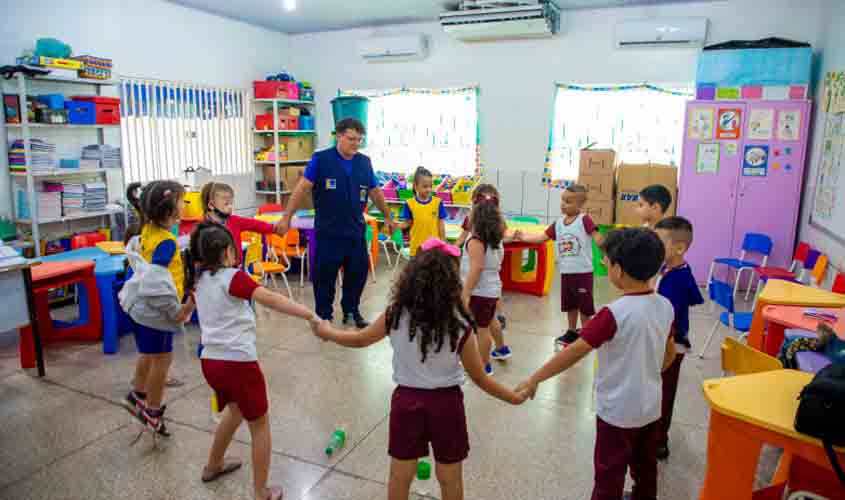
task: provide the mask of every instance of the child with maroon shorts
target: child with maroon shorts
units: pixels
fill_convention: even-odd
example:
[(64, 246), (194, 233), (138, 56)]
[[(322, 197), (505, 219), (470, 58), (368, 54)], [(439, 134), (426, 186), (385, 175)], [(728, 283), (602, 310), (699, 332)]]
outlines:
[(407, 500), (419, 459), (428, 455), (429, 445), (433, 452), (436, 464), (435, 470), (444, 500), (463, 500), (462, 462), (467, 458), (469, 450), (468, 434), (461, 386), (464, 381), (464, 370), (481, 389), (500, 400), (520, 405), (526, 398), (484, 375), (475, 332), (475, 321), (461, 299), (461, 282), (458, 265), (459, 250), (455, 247), (431, 238), (421, 246), (414, 260), (405, 268), (394, 289), (388, 309), (371, 325), (362, 331), (345, 331), (334, 328), (327, 322), (321, 322), (315, 332), (319, 337), (349, 347), (367, 347), (389, 336), (393, 352), (393, 378), (397, 385), (391, 400), (388, 450), (391, 460), (388, 496), (389, 500)]
[[(282, 498), (281, 488), (266, 486), (270, 464), (271, 438), (268, 417), (268, 403), (265, 379), (257, 361), (255, 316), (250, 304), (252, 300), (277, 311), (311, 321), (316, 326), (317, 317), (313, 311), (257, 284), (243, 271), (237, 268), (238, 252), (230, 233), (225, 226), (214, 222), (206, 221), (200, 224), (191, 236), (190, 252), (194, 262), (200, 265), (195, 292), (203, 347), (201, 365), (204, 377), (216, 395), (219, 406), (224, 414), (216, 430), (208, 461), (202, 473), (202, 482), (210, 482), (241, 467), (241, 462), (224, 460), (226, 450), (241, 422), (247, 421), (252, 441), (253, 477), (255, 500), (278, 500)], [(195, 279), (192, 272), (188, 281)]]
[(563, 217), (547, 228), (544, 234), (536, 235), (518, 234), (517, 239), (531, 243), (543, 243), (549, 240), (554, 240), (556, 245), (558, 264), (561, 275), (561, 311), (567, 314), (568, 330), (555, 340), (555, 348), (564, 348), (573, 343), (578, 337), (578, 321), (580, 315), (582, 328), (595, 313), (593, 293), (593, 265), (592, 244), (593, 240), (600, 245), (601, 237), (598, 228), (589, 216), (581, 211), (588, 195), (585, 186), (575, 184), (567, 187), (561, 194), (561, 210)]

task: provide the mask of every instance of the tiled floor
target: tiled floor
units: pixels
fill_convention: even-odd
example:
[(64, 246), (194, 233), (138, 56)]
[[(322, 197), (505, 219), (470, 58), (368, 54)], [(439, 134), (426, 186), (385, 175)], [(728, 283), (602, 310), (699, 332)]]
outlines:
[[(168, 393), (168, 416), (173, 437), (154, 450), (149, 437), (130, 447), (136, 428), (118, 402), (127, 391), (136, 356), (132, 337), (122, 338), (120, 354), (104, 357), (100, 345), (51, 346), (47, 351), (47, 379), (41, 380), (19, 371), (15, 335), (0, 337), (0, 499), (235, 499), (251, 499), (251, 475), (249, 466), (210, 486), (199, 481), (214, 427), (209, 410), (209, 394), (194, 354), (199, 331), (193, 329), (178, 338), (172, 373), (187, 384)], [(287, 499), (356, 500), (386, 498), (388, 409), (391, 390), (391, 349), (386, 341), (363, 351), (346, 349), (316, 340), (304, 323), (262, 309), (258, 311), (260, 361), (268, 381), (274, 454), (270, 481), (285, 486)], [(592, 481), (592, 454), (595, 431), (592, 358), (562, 376), (543, 384), (536, 400), (517, 408), (495, 401), (468, 382), (465, 391), (472, 450), (464, 471), (466, 498), (485, 499), (588, 499)], [(688, 357), (683, 366), (671, 442), (672, 457), (660, 466), (660, 499), (689, 500), (697, 498), (705, 463), (708, 417), (700, 382), (719, 375), (718, 349), (715, 341), (706, 360)], [(562, 325), (556, 286), (547, 298), (508, 294), (504, 300), (509, 320), (506, 336), (515, 353), (510, 362), (497, 364), (495, 378), (507, 384), (516, 384), (552, 355), (553, 339)], [(364, 298), (364, 314), (372, 318), (384, 308), (389, 290), (390, 274), (381, 268), (377, 284), (368, 284)], [(345, 425), (350, 439), (343, 452), (328, 460), (322, 450), (335, 426)], [(692, 312), (692, 335), (699, 347), (714, 318), (705, 305)], [(249, 460), (249, 435), (244, 427), (238, 433), (230, 454)], [(596, 285), (597, 303), (604, 304), (615, 296), (603, 278)], [(435, 480), (414, 487), (433, 497), (440, 496)], [(311, 288), (294, 289), (300, 300), (313, 306)]]

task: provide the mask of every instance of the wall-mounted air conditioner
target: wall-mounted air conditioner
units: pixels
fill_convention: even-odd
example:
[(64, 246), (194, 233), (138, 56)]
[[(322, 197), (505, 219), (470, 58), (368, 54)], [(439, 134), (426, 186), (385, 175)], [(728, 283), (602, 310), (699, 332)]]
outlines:
[(412, 34), (408, 35), (375, 36), (358, 41), (359, 55), (368, 62), (388, 62), (418, 60), (424, 59), (428, 52), (428, 41), (425, 35), (419, 34)]
[[(478, 2), (480, 8), (469, 8), (461, 10), (445, 12), (440, 15), (440, 23), (445, 33), (461, 41), (484, 41), (506, 39), (545, 38), (553, 36), (560, 31), (560, 11), (556, 4), (550, 0), (539, 0), (532, 2)], [(496, 7), (490, 5), (514, 3), (516, 5)]]
[(703, 47), (706, 41), (708, 26), (708, 19), (701, 17), (690, 17), (686, 18), (655, 18), (619, 21), (616, 26), (615, 40), (617, 48), (640, 48), (663, 47), (698, 48)]

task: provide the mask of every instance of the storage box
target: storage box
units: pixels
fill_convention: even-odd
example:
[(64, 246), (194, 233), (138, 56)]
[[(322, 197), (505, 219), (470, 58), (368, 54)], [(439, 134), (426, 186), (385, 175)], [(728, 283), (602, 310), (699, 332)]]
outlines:
[(46, 94), (37, 96), (37, 102), (44, 104), (51, 109), (60, 110), (64, 110), (64, 103), (65, 99), (62, 94)]
[(813, 48), (809, 47), (796, 47), (792, 48), (762, 48), (715, 50), (704, 50), (699, 54), (696, 81), (712, 83), (719, 87), (738, 87), (746, 85), (808, 85), (811, 81)]
[(589, 197), (583, 208), (583, 211), (590, 216), (594, 223), (598, 225), (608, 225), (613, 224), (614, 214), (614, 200), (591, 200)]
[(255, 130), (274, 130), (273, 125), (273, 114), (261, 114), (255, 116)]
[[(284, 189), (292, 192), (296, 187), (304, 174), (305, 167), (285, 166), (282, 171), (284, 175), (283, 182), (284, 180)], [(306, 196), (303, 201), (303, 205), (299, 209), (309, 209), (313, 208), (313, 200), (311, 196)]]
[(274, 99), (281, 98), (286, 96), (286, 90), (283, 90), (282, 83), (285, 82), (273, 81), (254, 81), (254, 94), (256, 99)]
[(96, 124), (96, 104), (92, 102), (74, 100), (65, 102), (65, 106), (68, 111), (68, 121), (72, 124), (86, 124), (91, 125)]
[(315, 128), (314, 117), (311, 115), (299, 115), (299, 130), (314, 130)]
[(112, 59), (102, 58), (92, 56), (84, 55), (71, 58), (82, 63), (82, 68), (78, 72), (79, 77), (100, 80), (107, 80), (111, 78), (112, 70)]
[(612, 173), (607, 175), (580, 175), (578, 179), (578, 184), (585, 186), (588, 192), (587, 197), (587, 201), (612, 201), (614, 192), (614, 177)]
[(478, 183), (478, 179), (460, 179), (452, 191), (452, 198), (451, 203), (457, 205), (471, 205), (473, 191)]
[(68, 123), (68, 110), (62, 109), (40, 108), (42, 109), (36, 109), (36, 121), (40, 123), (60, 125)]
[(678, 171), (676, 167), (654, 164), (622, 164), (617, 168), (616, 186), (617, 190), (615, 212), (615, 223), (627, 225), (641, 225), (643, 221), (639, 217), (635, 211), (639, 197), (639, 192), (644, 188), (650, 185), (657, 184), (663, 185), (668, 188), (672, 196), (672, 202), (665, 216), (675, 215), (677, 196), (677, 187)]
[(286, 146), (288, 161), (303, 161), (310, 160), (314, 152), (314, 136), (295, 136), (293, 137), (279, 137), (279, 142)]
[(279, 115), (279, 130), (298, 130), (299, 124), (298, 126), (299, 119), (297, 116)]
[(30, 57), (18, 57), (15, 64), (22, 65), (28, 65), (43, 66), (75, 70), (79, 70), (83, 68), (83, 62), (71, 59), (55, 58), (40, 56), (32, 56)]
[(72, 96), (73, 101), (90, 102), (95, 104), (95, 115), (96, 113), (95, 123), (100, 124), (120, 124), (120, 99), (115, 97), (93, 96)]
[(280, 97), (292, 100), (299, 100), (299, 88), (296, 82), (281, 82), (281, 88), (284, 94)]
[(613, 175), (616, 164), (616, 154), (614, 150), (610, 149), (583, 149), (580, 151), (579, 164), (579, 177), (583, 175)]

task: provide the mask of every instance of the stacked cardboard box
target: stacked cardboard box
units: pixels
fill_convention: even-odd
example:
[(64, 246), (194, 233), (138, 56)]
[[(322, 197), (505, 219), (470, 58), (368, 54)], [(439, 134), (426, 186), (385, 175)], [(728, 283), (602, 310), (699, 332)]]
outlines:
[(614, 211), (614, 181), (616, 161), (616, 152), (609, 149), (583, 149), (580, 154), (578, 183), (585, 186), (588, 190), (587, 199), (584, 210), (593, 220), (596, 224), (608, 225), (613, 223)]
[(641, 225), (642, 221), (635, 211), (639, 198), (639, 192), (647, 186), (655, 184), (663, 185), (668, 188), (672, 196), (672, 202), (666, 214), (668, 216), (675, 215), (676, 208), (678, 168), (671, 166), (656, 164), (621, 164), (617, 170), (616, 186), (617, 188), (615, 218), (616, 224), (635, 225)]
[[(282, 169), (283, 180), (287, 190), (293, 192), (304, 174), (305, 167), (293, 166), (288, 166)], [(302, 201), (302, 203), (299, 209), (309, 209), (313, 208), (313, 200), (311, 196), (306, 196)]]

